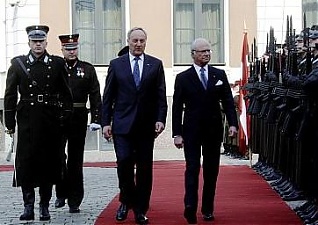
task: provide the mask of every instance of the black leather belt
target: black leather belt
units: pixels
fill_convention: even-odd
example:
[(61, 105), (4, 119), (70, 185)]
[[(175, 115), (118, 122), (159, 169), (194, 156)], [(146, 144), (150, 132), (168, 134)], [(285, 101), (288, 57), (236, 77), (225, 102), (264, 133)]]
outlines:
[(29, 103), (32, 105), (37, 104), (51, 105), (58, 106), (59, 104), (58, 98), (55, 96), (51, 96), (40, 94), (36, 94), (38, 95), (34, 95), (27, 98), (25, 97), (21, 97), (20, 101), (22, 102)]
[(73, 107), (75, 108), (79, 108), (86, 107), (86, 103), (73, 103)]

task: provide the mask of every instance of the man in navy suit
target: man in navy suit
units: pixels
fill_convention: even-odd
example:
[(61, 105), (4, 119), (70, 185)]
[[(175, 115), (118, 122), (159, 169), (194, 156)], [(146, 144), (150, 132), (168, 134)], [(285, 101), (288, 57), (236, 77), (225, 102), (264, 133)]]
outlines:
[(184, 206), (185, 204), (184, 216), (189, 224), (197, 224), (198, 187), (198, 183), (201, 164), (201, 152), (202, 150), (203, 161), (202, 165), (203, 169), (203, 178), (204, 182), (203, 187), (201, 212), (204, 220), (209, 221), (214, 220), (214, 200), (217, 178), (219, 170), (220, 153), (220, 149), (223, 136), (222, 111), (223, 110), (229, 124), (229, 136), (234, 136), (237, 132), (238, 123), (233, 99), (231, 89), (224, 71), (208, 65), (211, 55), (211, 47), (208, 41), (202, 38), (195, 39), (191, 46), (191, 55), (193, 59), (193, 65), (188, 69), (180, 73), (176, 76), (173, 98), (172, 113), (172, 128), (174, 143), (177, 148), (184, 148), (184, 153), (186, 162), (185, 181), (185, 187)]
[[(120, 195), (119, 199), (121, 203), (116, 215), (116, 221), (122, 221), (126, 219), (129, 209), (133, 209), (135, 216), (135, 220), (137, 224), (147, 224), (149, 219), (145, 216), (148, 210), (152, 187), (152, 177), (153, 155), (154, 139), (164, 130), (167, 113), (167, 107), (165, 77), (162, 61), (144, 53), (147, 39), (147, 34), (143, 28), (136, 27), (131, 29), (128, 33), (127, 40), (129, 47), (129, 52), (115, 59), (111, 60), (106, 81), (103, 97), (102, 116), (103, 135), (108, 140), (113, 137), (115, 151), (117, 159), (117, 171), (119, 182)], [(136, 165), (136, 178), (133, 170)]]

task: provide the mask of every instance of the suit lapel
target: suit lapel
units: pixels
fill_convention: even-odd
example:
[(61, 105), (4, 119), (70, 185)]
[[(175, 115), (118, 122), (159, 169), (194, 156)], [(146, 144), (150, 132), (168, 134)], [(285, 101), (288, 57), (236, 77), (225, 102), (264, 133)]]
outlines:
[(216, 84), (218, 79), (217, 78), (215, 71), (213, 71), (213, 67), (209, 66), (208, 67), (208, 84), (207, 86), (211, 88), (211, 87), (215, 87), (215, 83)]
[[(200, 79), (199, 78), (195, 69), (194, 66), (190, 66), (192, 67), (189, 70), (190, 76), (189, 76), (191, 81), (193, 84), (193, 86), (201, 90), (204, 90), (204, 88), (202, 84)], [(208, 66), (208, 80), (207, 87), (208, 89), (213, 88), (214, 88), (218, 80), (217, 75), (213, 68), (214, 67)]]
[(130, 60), (129, 61), (129, 56), (130, 55), (126, 54), (124, 55), (123, 55), (121, 59), (123, 72), (122, 74), (125, 74), (123, 75), (128, 76), (127, 80), (131, 85), (136, 86), (135, 83), (131, 69)]
[(141, 85), (143, 84), (145, 79), (147, 79), (147, 76), (149, 76), (149, 72), (152, 65), (151, 61), (149, 59), (145, 53), (144, 56), (144, 60), (142, 73), (140, 86)]
[(200, 79), (199, 78), (195, 69), (193, 65), (192, 65), (190, 69), (189, 68), (190, 79), (193, 84), (193, 86), (200, 90), (200, 91), (204, 91), (205, 90), (202, 84)]

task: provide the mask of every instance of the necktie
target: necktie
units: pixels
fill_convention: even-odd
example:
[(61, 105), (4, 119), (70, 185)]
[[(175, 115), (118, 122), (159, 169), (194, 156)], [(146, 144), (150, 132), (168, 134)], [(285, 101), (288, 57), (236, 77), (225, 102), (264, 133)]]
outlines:
[(200, 76), (202, 84), (205, 90), (207, 87), (207, 79), (205, 75), (205, 69), (202, 67), (201, 66), (200, 72)]
[(137, 87), (139, 87), (140, 81), (140, 72), (138, 62), (139, 58), (140, 59), (139, 57), (135, 57), (134, 60), (135, 62), (133, 70), (133, 75), (136, 86)]

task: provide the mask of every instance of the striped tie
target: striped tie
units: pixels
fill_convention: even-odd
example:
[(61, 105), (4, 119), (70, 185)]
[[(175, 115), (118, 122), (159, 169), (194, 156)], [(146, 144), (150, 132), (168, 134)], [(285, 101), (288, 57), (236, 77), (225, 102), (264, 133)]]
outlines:
[(201, 66), (200, 73), (201, 81), (204, 88), (205, 89), (207, 89), (207, 79), (205, 75), (205, 69), (202, 67)]
[(140, 84), (140, 73), (139, 69), (138, 60), (140, 60), (140, 57), (135, 57), (134, 60), (135, 62), (133, 70), (133, 75), (136, 86), (138, 88)]

